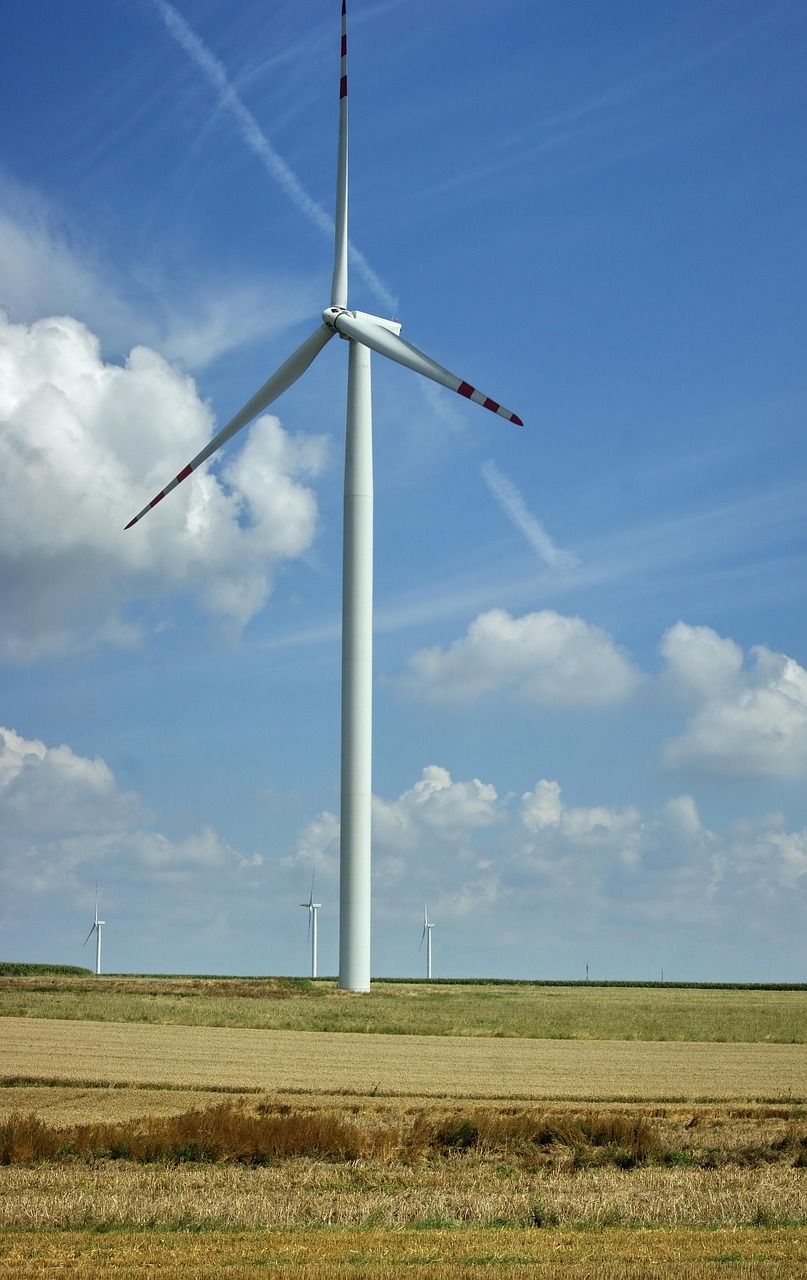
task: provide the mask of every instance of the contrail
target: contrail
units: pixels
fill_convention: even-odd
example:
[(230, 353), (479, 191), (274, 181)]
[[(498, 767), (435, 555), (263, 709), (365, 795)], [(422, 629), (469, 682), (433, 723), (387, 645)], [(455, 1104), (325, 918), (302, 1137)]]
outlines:
[[(258, 158), (281, 189), (297, 208), (333, 243), (335, 231), (333, 218), (308, 194), (291, 168), (271, 145), (255, 118), (241, 100), (223, 65), (211, 52), (179, 13), (165, 0), (154, 0), (154, 4), (170, 33), (216, 90), (221, 105), (234, 120), (245, 144)], [(386, 308), (393, 314), (397, 312), (398, 302), (364, 257), (353, 245), (349, 245), (349, 257), (362, 277)]]
[(573, 553), (556, 547), (541, 523), (529, 512), (522, 496), (514, 484), (502, 474), (491, 459), (480, 465), (481, 473), (491, 492), (505, 514), (549, 567), (553, 569), (570, 569), (579, 564), (579, 558)]

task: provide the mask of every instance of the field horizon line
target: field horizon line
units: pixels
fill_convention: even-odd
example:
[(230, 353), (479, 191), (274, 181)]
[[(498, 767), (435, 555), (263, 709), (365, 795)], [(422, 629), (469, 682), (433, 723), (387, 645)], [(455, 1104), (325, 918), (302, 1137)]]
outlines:
[[(658, 989), (789, 991), (807, 991), (807, 982), (758, 981), (719, 981), (663, 979), (605, 979), (465, 977), (446, 977), (434, 978), (395, 976), (373, 976), (370, 985), (414, 985), (428, 987), (453, 986), (477, 986)], [(231, 982), (280, 982), (303, 988), (337, 983), (337, 975), (322, 975), (312, 978), (307, 976), (283, 974), (230, 974), (123, 971), (96, 975), (92, 970), (78, 966), (56, 964), (0, 961), (0, 977), (50, 976), (156, 980), (185, 980)], [(352, 996), (356, 992), (345, 992)]]

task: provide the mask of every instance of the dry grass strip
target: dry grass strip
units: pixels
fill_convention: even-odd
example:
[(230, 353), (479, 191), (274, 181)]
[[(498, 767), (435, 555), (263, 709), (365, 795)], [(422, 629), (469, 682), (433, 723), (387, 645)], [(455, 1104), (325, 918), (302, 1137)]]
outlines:
[(784, 1099), (792, 1101), (807, 1098), (807, 1055), (803, 1045), (610, 1041), (544, 1041), (269, 1031), (226, 1028), (1, 1018), (2, 1075), (159, 1085), (287, 1092), (464, 1098), (713, 1099)]
[(145, 1275), (163, 1280), (221, 1280), (225, 1277), (263, 1277), (280, 1271), (289, 1280), (356, 1280), (360, 1277), (384, 1280), (405, 1276), (410, 1280), (457, 1280), (462, 1277), (528, 1280), (659, 1280), (710, 1280), (717, 1275), (737, 1280), (790, 1280), (807, 1269), (807, 1234), (798, 1231), (770, 1230), (709, 1231), (608, 1229), (590, 1233), (532, 1230), (468, 1230), (460, 1231), (427, 1230), (391, 1232), (385, 1230), (351, 1231), (184, 1233), (122, 1232), (99, 1236), (71, 1232), (0, 1235), (0, 1276), (5, 1280), (88, 1280), (114, 1276), (116, 1280), (140, 1280)]

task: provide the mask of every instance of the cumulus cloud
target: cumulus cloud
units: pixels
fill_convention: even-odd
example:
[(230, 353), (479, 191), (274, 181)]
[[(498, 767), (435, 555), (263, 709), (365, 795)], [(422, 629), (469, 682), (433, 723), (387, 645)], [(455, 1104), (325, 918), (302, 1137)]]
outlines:
[(636, 920), (710, 927), (741, 920), (764, 932), (794, 889), (807, 894), (807, 831), (787, 832), (782, 814), (771, 814), (754, 824), (746, 823), (722, 834), (704, 824), (694, 798), (688, 794), (672, 797), (647, 816), (632, 804), (620, 809), (605, 806), (575, 807), (565, 805), (558, 782), (543, 779), (521, 797), (519, 816), (524, 838), (514, 840), (501, 875), (505, 892), (515, 883), (520, 895), (534, 896), (540, 902), (568, 914), (570, 927), (596, 921), (611, 925)]
[[(423, 848), (424, 836), (457, 843), (475, 830), (492, 826), (502, 820), (495, 787), (478, 779), (454, 782), (448, 770), (437, 764), (424, 767), (419, 781), (392, 801), (374, 795), (372, 801), (373, 843), (388, 854), (410, 853)], [(303, 864), (314, 862), (335, 865), (339, 849), (339, 819), (325, 810), (304, 828), (299, 837), (293, 861)]]
[[(430, 877), (440, 865), (451, 867), (454, 883), (450, 896), (452, 913), (462, 914), (495, 897), (495, 873), (488, 853), (476, 850), (475, 836), (502, 824), (507, 820), (495, 787), (478, 779), (455, 781), (443, 766), (427, 765), (414, 785), (390, 801), (374, 794), (372, 801), (372, 837), (374, 857), (375, 911), (385, 914), (395, 911), (395, 904), (386, 894), (400, 892), (400, 886), (410, 880), (414, 869), (427, 856)], [(302, 829), (294, 853), (282, 864), (299, 870), (314, 867), (318, 880), (321, 871), (327, 881), (338, 876), (340, 823), (337, 816), (325, 810)]]
[[(807, 894), (807, 830), (788, 830), (781, 814), (773, 813), (719, 833), (703, 822), (693, 795), (677, 795), (647, 814), (631, 804), (567, 804), (557, 780), (542, 778), (527, 793), (501, 796), (491, 782), (476, 778), (455, 780), (443, 766), (431, 765), (398, 797), (373, 799), (374, 911), (375, 921), (401, 921), (402, 902), (411, 902), (414, 926), (424, 890), (438, 925), (469, 918), (485, 928), (504, 907), (516, 940), (539, 928), (552, 938), (670, 924), (764, 935), (786, 914), (797, 920)], [(99, 880), (104, 912), (115, 915), (141, 928), (177, 927), (179, 954), (202, 945), (205, 925), (229, 937), (237, 916), (265, 911), (267, 885), (294, 903), (314, 864), (325, 902), (333, 903), (338, 872), (339, 822), (334, 813), (322, 812), (301, 830), (293, 855), (268, 866), (261, 857), (242, 854), (208, 824), (172, 840), (157, 828), (137, 795), (121, 788), (107, 762), (0, 727), (0, 895), (8, 923), (22, 912), (59, 912), (68, 903), (90, 913), (92, 880)], [(195, 962), (204, 966), (204, 948)]]
[(802, 778), (807, 776), (807, 672), (793, 659), (762, 646), (753, 647), (746, 657), (739, 645), (706, 627), (695, 627), (679, 622), (665, 633), (660, 649), (667, 663), (667, 682), (696, 704), (684, 733), (665, 744), (664, 759), (671, 768), (722, 778)]
[(274, 417), (263, 417), (249, 429), (243, 448), (226, 463), (221, 481), (209, 471), (196, 472), (147, 520), (125, 533), (123, 524), (199, 450), (213, 431), (212, 415), (189, 378), (147, 347), (134, 348), (124, 366), (103, 362), (97, 338), (77, 320), (58, 316), (22, 326), (0, 315), (0, 581), (4, 602), (3, 648), (10, 659), (61, 649), (81, 638), (132, 639), (132, 628), (120, 615), (131, 599), (175, 590), (188, 590), (212, 613), (242, 627), (267, 600), (275, 567), (286, 558), (299, 556), (313, 541), (317, 516), (315, 494), (302, 482), (321, 473), (327, 446), (322, 438), (287, 435)]
[[(522, 914), (519, 929), (530, 932), (539, 917), (555, 937), (561, 919), (563, 931), (613, 930), (669, 923), (691, 927), (752, 927), (763, 931), (794, 894), (807, 894), (807, 831), (787, 831), (783, 815), (775, 813), (720, 833), (704, 823), (692, 794), (675, 795), (648, 813), (633, 804), (567, 805), (558, 780), (542, 778), (527, 793), (500, 796), (492, 783), (479, 779), (454, 780), (444, 766), (426, 766), (417, 782), (394, 798), (373, 797), (374, 916), (387, 920), (400, 919), (402, 894), (411, 899), (413, 913), (425, 890), (431, 912), (443, 922), (475, 916), (481, 922), (493, 906)], [(301, 832), (295, 856), (286, 862), (303, 872), (316, 862), (317, 876), (333, 883), (338, 871), (339, 825), (337, 816), (323, 812)]]
[(477, 779), (455, 782), (447, 769), (437, 765), (429, 765), (423, 769), (421, 777), (413, 786), (390, 803), (375, 797), (373, 809), (374, 835), (386, 846), (392, 848), (407, 848), (422, 840), (424, 833), (434, 833), (447, 840), (462, 840), (469, 832), (494, 825), (501, 819), (497, 806), (498, 795), (494, 787)]
[(525, 701), (572, 706), (591, 706), (617, 702), (629, 697), (641, 679), (629, 657), (605, 631), (576, 617), (566, 617), (549, 609), (515, 618), (504, 609), (493, 609), (479, 615), (469, 626), (466, 635), (447, 648), (436, 647), (420, 650), (410, 659), (410, 674), (404, 685), (412, 694), (437, 702), (472, 703), (485, 696), (506, 691)]
[[(402, 893), (411, 896), (414, 910), (420, 892), (426, 892), (430, 908), (443, 922), (476, 916), (481, 922), (493, 906), (526, 914), (519, 928), (530, 929), (529, 912), (567, 920), (569, 930), (586, 932), (606, 925), (610, 929), (668, 922), (692, 927), (719, 926), (757, 912), (764, 900), (772, 912), (792, 891), (807, 892), (807, 832), (788, 832), (779, 813), (721, 834), (704, 824), (693, 795), (677, 794), (647, 814), (634, 804), (567, 805), (557, 780), (542, 778), (527, 793), (500, 796), (494, 784), (478, 778), (455, 780), (443, 766), (429, 765), (413, 785), (391, 799), (373, 796), (374, 913), (377, 919), (399, 919)], [(340, 822), (327, 811), (304, 828), (289, 864), (302, 871), (316, 863), (318, 879), (337, 880)]]
[(498, 871), (485, 838), (506, 824), (506, 814), (495, 787), (477, 778), (455, 781), (448, 770), (438, 765), (426, 765), (416, 783), (393, 800), (373, 798), (373, 844), (379, 855), (376, 864), (380, 912), (393, 918), (398, 912), (400, 893), (411, 888), (414, 869), (429, 887), (429, 902), (444, 916), (463, 917), (498, 898)]
[(4, 841), (13, 841), (18, 852), (40, 840), (48, 841), (52, 837), (83, 840), (88, 848), (144, 817), (139, 804), (133, 794), (120, 791), (110, 770), (102, 759), (81, 757), (64, 744), (49, 748), (39, 740), (27, 740), (13, 730), (0, 726), (0, 800)]
[(798, 832), (788, 833), (781, 831), (773, 831), (766, 833), (762, 840), (769, 846), (771, 857), (778, 863), (780, 879), (786, 887), (794, 887), (801, 883), (807, 886), (807, 828)]
[(559, 782), (541, 779), (533, 790), (521, 796), (520, 819), (526, 831), (537, 838), (536, 843), (527, 848), (545, 864), (549, 858), (567, 855), (573, 852), (599, 850), (616, 859), (626, 867), (636, 867), (640, 857), (643, 824), (639, 811), (632, 805), (618, 811), (605, 806), (569, 807), (562, 803)]
[(261, 866), (261, 855), (246, 857), (234, 850), (210, 826), (175, 842), (152, 828), (150, 816), (135, 793), (121, 789), (105, 760), (81, 756), (66, 744), (48, 746), (39, 739), (27, 739), (12, 729), (0, 726), (0, 879), (6, 906), (31, 895), (76, 898), (84, 896), (87, 880), (101, 870), (107, 881), (135, 875), (141, 884), (215, 873), (244, 871)]

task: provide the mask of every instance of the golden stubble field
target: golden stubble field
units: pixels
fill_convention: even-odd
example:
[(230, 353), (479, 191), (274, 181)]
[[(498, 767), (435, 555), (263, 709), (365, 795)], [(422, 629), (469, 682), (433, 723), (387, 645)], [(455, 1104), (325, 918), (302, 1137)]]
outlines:
[[(637, 1008), (646, 1026), (680, 1033), (705, 1015), (703, 993), (693, 993), (691, 1014), (682, 995), (618, 992), (605, 1019), (611, 1029), (622, 1010), (624, 1039), (583, 1039), (586, 991), (564, 1006), (577, 1038), (393, 1034), (250, 1027), (263, 991), (238, 998), (226, 984), (166, 990), (152, 982), (127, 1008), (118, 989), (89, 985), (81, 1017), (80, 984), (65, 983), (66, 1017), (40, 1016), (58, 1011), (58, 983), (5, 988), (6, 1004), (26, 1015), (0, 1017), (0, 1134), (9, 1135), (20, 1116), (39, 1117), (63, 1154), (47, 1160), (16, 1158), (0, 1168), (0, 1276), (258, 1276), (280, 1269), (291, 1276), (411, 1276), (664, 1277), (807, 1276), (807, 1050), (802, 1043), (635, 1039)], [(297, 1150), (275, 1157), (236, 1145), (200, 1159), (197, 1136), (270, 1123), (356, 1132), (355, 1151)], [(750, 993), (746, 1005), (731, 991), (726, 1004), (740, 1022), (793, 1041), (802, 994)], [(494, 993), (487, 987), (478, 998), (461, 988), (457, 1001), (417, 992), (424, 1025), (458, 1025), (464, 1010), (475, 1027), (501, 1024)], [(324, 1016), (308, 990), (283, 990), (283, 1019), (299, 1026)], [(153, 1144), (160, 1127), (186, 1135), (170, 1157), (127, 1158), (132, 1143)], [(161, 1020), (174, 1000), (187, 1024), (124, 1019), (159, 1004)], [(413, 1001), (402, 1015), (387, 994), (373, 1009), (374, 1026), (384, 1026), (379, 1007), (411, 1026)], [(361, 1019), (360, 1000), (332, 1001), (338, 1018)], [(542, 1014), (520, 990), (512, 1001), (537, 1022)]]
[(604, 1099), (746, 1099), (775, 1100), (807, 1097), (807, 1049), (802, 1045), (570, 1040), (480, 1039), (468, 1037), (301, 1032), (129, 1023), (99, 1023), (49, 1019), (3, 1018), (2, 1023), (2, 1076), (161, 1086), (333, 1094), (422, 1096), (435, 1098)]

